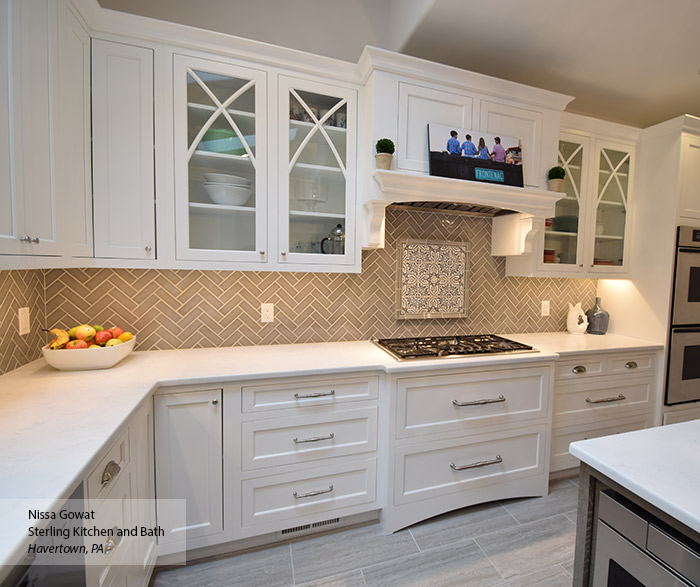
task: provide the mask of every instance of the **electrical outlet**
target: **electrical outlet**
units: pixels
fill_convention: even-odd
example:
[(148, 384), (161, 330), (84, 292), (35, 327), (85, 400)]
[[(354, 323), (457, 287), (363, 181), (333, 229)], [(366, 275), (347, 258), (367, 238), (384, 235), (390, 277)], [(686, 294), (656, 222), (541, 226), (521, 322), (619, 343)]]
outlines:
[(18, 314), (18, 330), (20, 335), (26, 335), (30, 333), (30, 315), (28, 307), (24, 307), (19, 309)]
[(543, 300), (541, 303), (541, 317), (545, 317), (550, 315), (550, 301), (548, 300)]
[(266, 323), (270, 323), (274, 321), (274, 303), (262, 303), (261, 306), (261, 322)]

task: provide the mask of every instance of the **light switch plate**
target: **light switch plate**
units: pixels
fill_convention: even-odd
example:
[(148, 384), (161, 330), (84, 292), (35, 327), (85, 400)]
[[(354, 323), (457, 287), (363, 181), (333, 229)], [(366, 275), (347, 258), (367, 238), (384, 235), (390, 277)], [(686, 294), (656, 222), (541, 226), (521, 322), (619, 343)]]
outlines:
[(19, 309), (18, 316), (18, 330), (20, 335), (26, 335), (30, 333), (30, 313), (28, 307), (24, 307)]

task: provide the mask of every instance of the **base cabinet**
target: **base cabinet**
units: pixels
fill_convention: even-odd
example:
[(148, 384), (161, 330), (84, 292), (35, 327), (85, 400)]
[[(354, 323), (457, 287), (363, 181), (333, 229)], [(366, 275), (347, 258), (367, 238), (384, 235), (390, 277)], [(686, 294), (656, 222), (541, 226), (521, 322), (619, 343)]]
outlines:
[(571, 442), (652, 427), (658, 394), (657, 373), (658, 353), (625, 352), (603, 355), (591, 354), (569, 357), (557, 361), (554, 389), (550, 467), (552, 472), (577, 467), (579, 460), (569, 454), (568, 449)]
[[(155, 453), (156, 463), (157, 513), (158, 523), (166, 534), (158, 540), (159, 545), (174, 545), (173, 550), (182, 549), (186, 543), (188, 547), (205, 546), (216, 541), (212, 538), (223, 533), (222, 407), (222, 389), (216, 388), (197, 391), (187, 391), (154, 396), (155, 422)], [(186, 518), (182, 519), (182, 499), (186, 508)]]
[(392, 378), (383, 428), (388, 434), (382, 439), (387, 449), (386, 495), (380, 516), (385, 532), (390, 533), (435, 515), (463, 507), (502, 498), (546, 495), (548, 490), (549, 461), (548, 444), (552, 371), (552, 364), (539, 364), (520, 368), (456, 370), (438, 375), (428, 372)]

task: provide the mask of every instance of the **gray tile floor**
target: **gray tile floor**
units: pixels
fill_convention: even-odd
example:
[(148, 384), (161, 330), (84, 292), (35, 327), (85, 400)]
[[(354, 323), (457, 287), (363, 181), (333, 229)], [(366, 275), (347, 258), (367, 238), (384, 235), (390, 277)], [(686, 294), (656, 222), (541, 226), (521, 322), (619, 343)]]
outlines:
[(540, 498), (509, 500), (468, 508), (428, 520), (389, 536), (384, 535), (379, 523), (371, 523), (218, 558), (180, 568), (165, 570), (154, 575), (151, 587), (420, 587), (507, 586), (570, 587), (572, 583), (577, 497), (577, 478), (552, 482), (548, 496)]

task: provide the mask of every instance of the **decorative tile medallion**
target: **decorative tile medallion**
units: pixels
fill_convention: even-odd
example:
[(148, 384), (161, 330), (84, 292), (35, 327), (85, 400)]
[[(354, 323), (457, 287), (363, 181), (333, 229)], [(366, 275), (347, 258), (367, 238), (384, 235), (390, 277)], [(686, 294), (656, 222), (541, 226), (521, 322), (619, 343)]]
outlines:
[(405, 240), (399, 243), (399, 266), (398, 270), (399, 284), (398, 319), (447, 318), (464, 318), (467, 314), (468, 244), (459, 242), (440, 242)]

